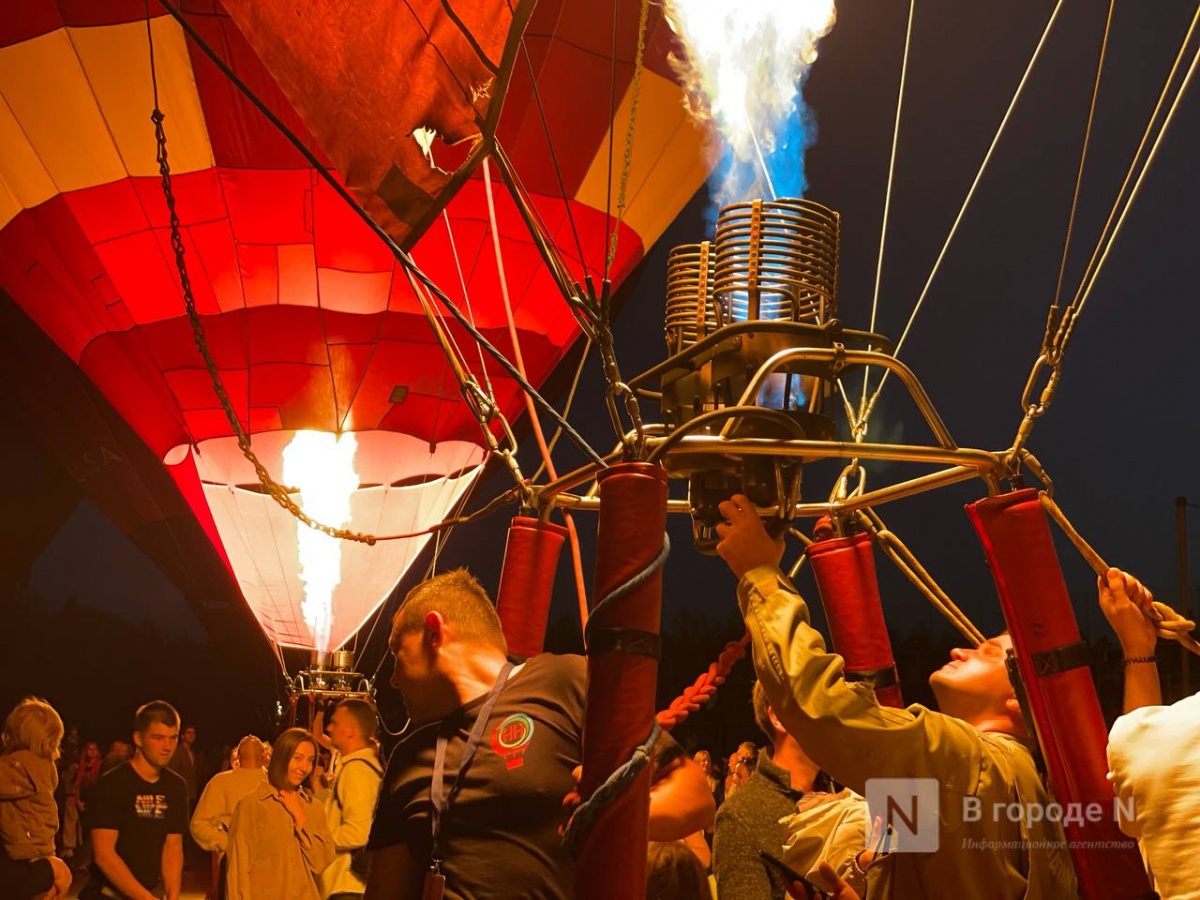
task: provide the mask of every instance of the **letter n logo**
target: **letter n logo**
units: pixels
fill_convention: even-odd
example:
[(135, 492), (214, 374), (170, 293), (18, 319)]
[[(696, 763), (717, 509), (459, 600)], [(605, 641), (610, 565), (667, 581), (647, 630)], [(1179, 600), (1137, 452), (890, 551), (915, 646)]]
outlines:
[(924, 778), (907, 779), (877, 778), (866, 782), (866, 798), (868, 806), (868, 823), (873, 822), (875, 817), (881, 817), (890, 837), (885, 846), (889, 846), (896, 852), (928, 853), (938, 850), (940, 840), (939, 785), (938, 779)]

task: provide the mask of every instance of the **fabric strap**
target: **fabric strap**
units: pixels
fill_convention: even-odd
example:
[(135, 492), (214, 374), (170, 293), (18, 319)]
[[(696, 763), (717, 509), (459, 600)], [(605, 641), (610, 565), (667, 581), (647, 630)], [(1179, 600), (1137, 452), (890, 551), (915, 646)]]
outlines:
[(444, 818), (464, 777), (472, 762), (481, 741), (493, 708), (514, 664), (506, 662), (478, 712), (464, 748), (462, 759), (450, 791), (446, 792), (443, 785), (446, 754), (449, 736), (444, 730), (439, 733), (436, 745), (433, 771), (430, 789), (432, 842), (431, 859), (431, 869), (436, 872), (440, 871), (441, 856), (440, 837)]

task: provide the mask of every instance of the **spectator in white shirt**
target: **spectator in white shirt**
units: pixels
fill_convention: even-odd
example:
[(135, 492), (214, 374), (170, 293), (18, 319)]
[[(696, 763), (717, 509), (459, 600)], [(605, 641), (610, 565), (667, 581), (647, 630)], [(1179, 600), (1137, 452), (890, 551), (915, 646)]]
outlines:
[(377, 756), (375, 740), (378, 726), (378, 717), (374, 707), (363, 699), (347, 698), (337, 704), (326, 729), (330, 744), (339, 757), (330, 790), (323, 795), (327, 822), (332, 834), (336, 855), (334, 861), (317, 879), (322, 900), (358, 900), (365, 891), (369, 857), (365, 849), (370, 833), (383, 771)]

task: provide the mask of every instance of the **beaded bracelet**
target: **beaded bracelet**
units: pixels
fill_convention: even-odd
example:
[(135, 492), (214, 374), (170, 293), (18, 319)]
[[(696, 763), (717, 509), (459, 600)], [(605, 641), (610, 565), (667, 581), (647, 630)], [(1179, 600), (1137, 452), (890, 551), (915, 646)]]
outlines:
[(1126, 657), (1122, 659), (1122, 665), (1127, 666), (1133, 664), (1143, 664), (1156, 663), (1158, 658), (1154, 655), (1138, 657)]

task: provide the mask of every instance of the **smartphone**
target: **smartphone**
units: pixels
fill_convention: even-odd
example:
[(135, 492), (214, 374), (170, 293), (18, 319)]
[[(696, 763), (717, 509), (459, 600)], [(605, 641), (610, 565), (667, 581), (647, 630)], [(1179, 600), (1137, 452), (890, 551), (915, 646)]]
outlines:
[(792, 882), (798, 883), (804, 886), (810, 897), (815, 898), (825, 898), (830, 896), (827, 892), (823, 891), (804, 876), (796, 871), (781, 860), (764, 850), (759, 850), (758, 854), (765, 863), (776, 870), (785, 878)]

